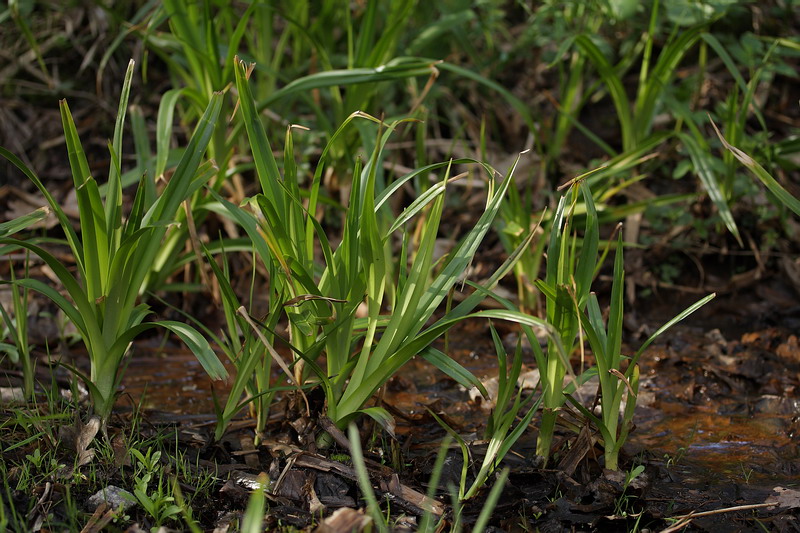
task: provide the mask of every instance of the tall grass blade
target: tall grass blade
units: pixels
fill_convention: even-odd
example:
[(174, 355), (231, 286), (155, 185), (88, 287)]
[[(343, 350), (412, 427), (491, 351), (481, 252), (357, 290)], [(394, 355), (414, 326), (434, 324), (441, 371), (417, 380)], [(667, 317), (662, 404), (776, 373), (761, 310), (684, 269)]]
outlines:
[(698, 176), (700, 180), (712, 201), (715, 205), (723, 221), (730, 232), (742, 246), (742, 240), (734, 218), (724, 194), (717, 181), (710, 156), (706, 146), (701, 146), (699, 142), (689, 135), (684, 133), (679, 132), (677, 135), (681, 140), (689, 153), (691, 159)]
[(728, 143), (715, 124), (712, 119), (711, 124), (724, 147), (727, 149), (765, 185), (781, 202), (792, 210), (796, 215), (800, 216), (800, 201), (790, 193), (773, 178), (758, 162), (742, 151)]
[(373, 521), (377, 530), (382, 533), (387, 533), (388, 530), (385, 519), (381, 511), (376, 498), (364, 460), (360, 442), (360, 436), (355, 424), (351, 423), (348, 428), (348, 434), (353, 465), (356, 471), (359, 485), (362, 495), (367, 502), (367, 510)]
[(15, 233), (22, 231), (35, 224), (45, 219), (52, 210), (48, 207), (43, 207), (24, 215), (23, 215), (6, 222), (0, 223), (0, 238), (12, 235)]

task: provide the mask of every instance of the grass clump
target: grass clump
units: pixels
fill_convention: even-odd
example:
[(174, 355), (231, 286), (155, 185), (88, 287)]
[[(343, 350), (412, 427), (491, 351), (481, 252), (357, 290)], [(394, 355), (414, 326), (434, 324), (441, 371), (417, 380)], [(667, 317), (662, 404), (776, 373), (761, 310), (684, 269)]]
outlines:
[(181, 203), (208, 179), (213, 171), (210, 164), (199, 164), (218, 114), (221, 94), (214, 97), (169, 184), (158, 198), (149, 202), (144, 193), (143, 177), (131, 211), (124, 220), (120, 163), (122, 155), (122, 135), (134, 65), (130, 62), (121, 98), (113, 142), (109, 146), (111, 162), (104, 200), (97, 182), (92, 176), (66, 100), (60, 104), (63, 125), (80, 215), (80, 234), (76, 233), (63, 210), (42, 182), (19, 158), (0, 147), (0, 154), (20, 169), (38, 188), (57, 217), (78, 267), (77, 277), (53, 254), (33, 242), (6, 238), (0, 239), (0, 244), (27, 249), (40, 258), (51, 268), (68, 293), (69, 299), (51, 287), (36, 279), (22, 279), (12, 282), (17, 286), (39, 292), (54, 302), (72, 321), (86, 347), (91, 363), (90, 375), (86, 376), (76, 369), (71, 369), (84, 380), (91, 393), (94, 410), (105, 422), (110, 415), (124, 367), (123, 361), (134, 338), (148, 329), (159, 327), (172, 331), (189, 346), (212, 377), (219, 379), (225, 377), (226, 371), (204, 338), (194, 328), (172, 321), (144, 322), (149, 308), (137, 302), (156, 255)]

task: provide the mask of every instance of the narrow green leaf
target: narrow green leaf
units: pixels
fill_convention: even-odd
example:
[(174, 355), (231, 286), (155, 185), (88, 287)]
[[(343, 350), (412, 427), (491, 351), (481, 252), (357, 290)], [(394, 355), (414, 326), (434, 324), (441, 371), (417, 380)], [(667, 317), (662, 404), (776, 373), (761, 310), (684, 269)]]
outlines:
[(380, 533), (386, 533), (388, 529), (375, 495), (365, 463), (361, 447), (359, 434), (355, 424), (351, 423), (348, 428), (348, 436), (350, 444), (350, 450), (353, 462), (357, 475), (359, 487), (363, 496), (367, 502), (368, 511), (373, 520), (376, 528)]
[(626, 376), (632, 371), (638, 361), (639, 358), (644, 351), (655, 339), (667, 330), (693, 313), (717, 296), (716, 293), (712, 293), (703, 298), (691, 305), (672, 319), (663, 325), (645, 341), (630, 361)]
[(429, 346), (420, 353), (420, 356), (462, 386), (468, 389), (475, 387), (485, 399), (489, 399), (489, 394), (479, 379), (472, 373), (446, 354), (435, 348)]
[(46, 218), (51, 211), (49, 207), (42, 207), (32, 212), (21, 216), (7, 222), (0, 223), (0, 238), (12, 235), (29, 227)]
[(190, 140), (180, 161), (168, 184), (156, 202), (148, 211), (143, 220), (143, 224), (149, 224), (162, 223), (166, 221), (172, 222), (180, 205), (187, 197), (191, 193), (192, 187), (201, 159), (207, 148), (212, 135), (222, 107), (222, 93), (214, 93)]
[(702, 146), (691, 136), (681, 132), (676, 133), (688, 151), (694, 167), (700, 180), (709, 196), (716, 207), (723, 221), (730, 232), (737, 240), (742, 247), (743, 243), (740, 234), (732, 213), (729, 207), (724, 194), (720, 188), (716, 178), (709, 152), (707, 150), (707, 146)]
[(627, 151), (634, 148), (634, 124), (631, 117), (630, 102), (621, 80), (613, 67), (606, 59), (600, 50), (587, 35), (580, 35), (575, 38), (575, 43), (586, 55), (595, 67), (606, 85), (615, 107), (622, 134), (623, 150)]
[(245, 126), (262, 191), (274, 205), (278, 214), (282, 217), (286, 216), (283, 198), (283, 193), (280, 186), (281, 176), (275, 159), (263, 124), (260, 119), (259, 110), (256, 106), (247, 77), (247, 69), (244, 62), (237, 60), (235, 67), (236, 86), (239, 96), (240, 113)]
[[(106, 233), (115, 245), (119, 240), (118, 232), (122, 222), (122, 197), (121, 174), (119, 168), (112, 164), (109, 169), (108, 186), (106, 194), (105, 213)], [(122, 159), (122, 148), (123, 130), (128, 104), (135, 62), (131, 59), (128, 64), (123, 82), (115, 125), (112, 146), (112, 157), (119, 163)]]
[(81, 238), (84, 246), (82, 259), (84, 266), (83, 279), (89, 300), (95, 300), (101, 297), (104, 293), (109, 260), (109, 243), (104, 208), (96, 182), (92, 177), (75, 125), (66, 100), (60, 100), (60, 109), (66, 144), (77, 197), (80, 216)]
[(155, 178), (162, 179), (166, 169), (170, 147), (170, 143), (173, 124), (174, 111), (179, 98), (184, 95), (186, 89), (171, 89), (164, 93), (162, 97), (159, 105), (156, 130), (156, 155)]
[(723, 145), (769, 189), (782, 203), (788, 207), (798, 216), (800, 216), (800, 201), (779, 184), (758, 162), (742, 151), (728, 143), (712, 120), (711, 124)]
[(433, 73), (438, 62), (430, 59), (404, 57), (394, 59), (385, 65), (374, 68), (355, 68), (343, 70), (334, 70), (316, 73), (294, 80), (258, 103), (257, 107), (259, 111), (268, 107), (277, 101), (288, 96), (316, 89), (334, 86), (344, 86), (385, 81), (399, 80), (412, 77), (429, 76)]
[(622, 232), (618, 232), (617, 246), (615, 250), (615, 258), (613, 276), (611, 300), (607, 331), (608, 332), (606, 354), (609, 369), (618, 369), (621, 351), (622, 334), (624, 310), (624, 294), (625, 290), (624, 281), (624, 269)]
[(200, 363), (212, 379), (226, 379), (228, 375), (227, 371), (220, 361), (217, 355), (211, 348), (207, 340), (196, 330), (190, 326), (179, 322), (171, 321), (160, 321), (155, 323), (161, 327), (168, 329), (177, 335), (195, 355)]

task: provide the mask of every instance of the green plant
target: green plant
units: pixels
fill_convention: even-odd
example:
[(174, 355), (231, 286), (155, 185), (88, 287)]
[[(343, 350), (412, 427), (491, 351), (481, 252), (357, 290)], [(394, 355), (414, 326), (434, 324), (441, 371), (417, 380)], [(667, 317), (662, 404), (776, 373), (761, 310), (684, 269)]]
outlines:
[(510, 468), (504, 468), (496, 478), (473, 527), (472, 531), (478, 533), (482, 533), (488, 524), (494, 510), (506, 485), (510, 471)]
[(754, 471), (752, 468), (746, 468), (743, 462), (741, 462), (740, 465), (740, 469), (742, 473), (742, 476), (745, 481), (746, 484), (749, 484), (750, 479)]
[[(246, 405), (250, 405), (250, 410), (256, 420), (255, 430), (257, 442), (261, 438), (267, 422), (269, 408), (274, 398), (275, 393), (286, 388), (271, 385), (271, 376), (273, 357), (273, 351), (267, 338), (274, 331), (279, 314), (275, 313), (271, 314), (266, 325), (261, 324), (249, 316), (249, 312), (240, 303), (231, 283), (228, 261), (223, 243), (222, 248), (222, 266), (220, 267), (208, 249), (204, 247), (206, 257), (219, 286), (226, 327), (218, 334), (213, 331), (190, 315), (178, 310), (194, 323), (221, 348), (236, 369), (233, 382), (224, 405), (220, 405), (215, 394), (214, 403), (217, 422), (215, 433), (215, 440), (221, 439), (230, 422)], [(279, 362), (286, 370), (288, 377), (292, 377), (281, 357), (277, 355)], [(255, 277), (251, 286), (251, 300), (255, 281)]]
[[(595, 422), (603, 437), (606, 467), (616, 471), (618, 454), (631, 426), (638, 387), (638, 359), (646, 348), (664, 331), (710, 301), (714, 294), (701, 299), (668, 322), (647, 339), (633, 357), (628, 361), (621, 355), (624, 294), (623, 244), (621, 232), (617, 237), (610, 309), (607, 328), (603, 322), (603, 315), (595, 294), (590, 292), (593, 279), (601, 269), (607, 250), (598, 257), (599, 243), (598, 218), (592, 197), (587, 185), (580, 183), (573, 186), (561, 199), (555, 214), (548, 249), (546, 278), (535, 283), (545, 297), (548, 322), (559, 332), (560, 346), (549, 341), (546, 355), (541, 349), (532, 333), (528, 332), (540, 372), (543, 391), (543, 412), (536, 453), (547, 460), (559, 409), (567, 399), (586, 416)], [(601, 419), (594, 415), (566, 392), (595, 374), (600, 378)], [(572, 379), (568, 389), (564, 388), (564, 377), (572, 370), (569, 358), (576, 340), (584, 341), (584, 334), (592, 349), (597, 366)], [(578, 254), (579, 238), (570, 228), (574, 216), (579, 190), (584, 198), (584, 230)], [(622, 403), (627, 391), (627, 401), (623, 410)]]
[(37, 176), (18, 158), (2, 147), (0, 153), (23, 172), (38, 188), (57, 217), (76, 262), (78, 275), (74, 275), (58, 258), (43, 248), (30, 242), (7, 238), (0, 239), (0, 244), (22, 247), (39, 256), (53, 271), (68, 293), (71, 301), (53, 288), (36, 279), (16, 280), (15, 285), (40, 292), (53, 301), (73, 322), (86, 346), (91, 363), (90, 375), (86, 376), (73, 369), (86, 383), (91, 393), (96, 413), (105, 421), (110, 415), (117, 387), (122, 376), (123, 360), (133, 339), (147, 329), (159, 327), (172, 331), (186, 343), (212, 378), (220, 379), (226, 376), (226, 371), (204, 338), (194, 328), (174, 321), (142, 322), (148, 313), (148, 306), (135, 303), (180, 204), (213, 175), (213, 168), (209, 163), (199, 164), (219, 113), (222, 95), (214, 94), (174, 174), (160, 196), (150, 201), (146, 196), (142, 180), (127, 219), (123, 220), (121, 181), (122, 130), (134, 67), (131, 61), (126, 73), (113, 140), (110, 146), (111, 162), (104, 203), (97, 182), (92, 176), (66, 100), (59, 104), (80, 215), (80, 238), (64, 212)]
[[(28, 289), (15, 284), (14, 264), (9, 264), (12, 302), (12, 313), (10, 314), (0, 302), (0, 313), (3, 319), (4, 327), (1, 331), (0, 339), (10, 339), (11, 343), (0, 342), (0, 352), (6, 353), (13, 364), (21, 364), (23, 378), (23, 396), (26, 401), (34, 400), (34, 376), (35, 366), (31, 356), (31, 349), (28, 338), (28, 312), (29, 296)], [(25, 268), (25, 278), (28, 274), (28, 256), (26, 253)]]
[[(173, 503), (176, 499), (167, 492), (169, 483), (165, 484), (164, 478), (160, 463), (161, 452), (150, 448), (144, 454), (137, 449), (133, 448), (129, 451), (136, 461), (134, 475), (133, 500), (139, 503), (146, 512), (155, 521), (153, 531), (165, 522), (175, 520), (177, 515), (181, 512), (181, 508)], [(154, 487), (151, 482), (156, 482)]]
[[(736, 81), (736, 87), (746, 87), (736, 66), (727, 51), (707, 29), (710, 19), (722, 17), (724, 9), (713, 13), (685, 29), (674, 20), (665, 43), (658, 48), (658, 21), (661, 16), (660, 2), (656, 0), (650, 11), (650, 20), (638, 44), (626, 47), (627, 51), (617, 64), (612, 64), (607, 52), (588, 32), (574, 37), (574, 46), (595, 68), (613, 103), (620, 129), (622, 149), (619, 155), (629, 158), (642, 147), (648, 145), (651, 151), (675, 136), (680, 140), (704, 189), (716, 207), (722, 221), (734, 237), (741, 243), (739, 231), (730, 208), (725, 185), (719, 183), (709, 157), (709, 150), (699, 132), (696, 118), (688, 109), (691, 104), (685, 99), (676, 98), (677, 89), (673, 79), (676, 68), (690, 52), (699, 46), (700, 80), (691, 89), (695, 91), (701, 86), (709, 47), (716, 52)], [(622, 175), (615, 180), (607, 180), (608, 174), (598, 173), (587, 179), (597, 200), (605, 199), (641, 179), (639, 175), (630, 176)], [(677, 119), (673, 132), (654, 132), (654, 120), (659, 110), (667, 110)], [(635, 97), (631, 99), (626, 91), (623, 76), (637, 61), (640, 65)], [(584, 102), (595, 95), (591, 89), (583, 97)], [(676, 18), (669, 8), (670, 2), (665, 2), (668, 6), (667, 13), (672, 20)], [(680, 130), (684, 125), (689, 129), (689, 134)], [(612, 157), (618, 155), (616, 150), (611, 150)], [(660, 50), (655, 58), (655, 50)]]
[[(637, 362), (644, 350), (661, 334), (673, 325), (682, 320), (714, 298), (715, 294), (708, 295), (691, 306), (666, 323), (645, 341), (636, 353), (627, 363), (627, 369), (622, 365), (623, 357), (621, 353), (624, 305), (623, 241), (620, 233), (617, 242), (615, 257), (611, 301), (607, 328), (603, 323), (603, 315), (594, 292), (590, 295), (587, 312), (580, 315), (580, 321), (596, 360), (596, 372), (600, 381), (600, 402), (602, 418), (596, 417), (577, 401), (570, 397), (571, 403), (595, 422), (602, 435), (606, 468), (613, 470), (618, 469), (618, 455), (631, 427), (638, 393), (639, 373)], [(627, 398), (623, 409), (622, 401)]]
[[(521, 389), (514, 393), (522, 365), (522, 345), (518, 342), (513, 361), (509, 367), (509, 361), (501, 340), (495, 328), (491, 326), (492, 336), (498, 360), (498, 389), (494, 408), (488, 418), (483, 438), (488, 441), (487, 448), (479, 470), (468, 489), (467, 480), (471, 455), (466, 442), (439, 417), (434, 412), (430, 413), (448, 432), (458, 443), (462, 452), (462, 469), (458, 493), (459, 501), (467, 500), (474, 497), (493, 473), (514, 444), (528, 427), (539, 405), (539, 401), (534, 402), (532, 397), (523, 400)], [(511, 426), (515, 422), (518, 422), (512, 431)]]
[[(471, 531), (483, 532), (499, 500), (501, 494), (505, 486), (510, 470), (506, 468), (501, 471), (487, 496), (477, 520)], [(458, 494), (459, 491), (451, 484), (449, 486), (453, 510), (453, 517), (450, 530), (453, 533), (460, 533), (463, 528), (463, 503)]]
[(623, 482), (622, 492), (615, 498), (615, 507), (614, 514), (615, 516), (624, 517), (631, 515), (636, 516), (638, 525), (638, 519), (641, 515), (641, 513), (630, 513), (631, 496), (626, 492), (630, 485), (637, 477), (643, 473), (645, 469), (644, 465), (636, 465), (627, 472), (625, 474), (625, 478)]
[[(213, 92), (235, 85), (234, 58), (237, 52), (253, 62), (246, 74), (252, 85), (259, 113), (269, 108), (273, 115), (315, 117), (314, 131), (331, 137), (337, 124), (354, 111), (371, 108), (383, 93), (376, 89), (381, 82), (396, 83), (422, 76), (432, 77), (437, 73), (432, 60), (406, 56), (396, 58), (399, 36), (413, 11), (413, 0), (393, 3), (385, 17), (379, 1), (369, 1), (363, 9), (334, 3), (317, 10), (307, 1), (275, 2), (253, 1), (245, 8), (236, 4), (169, 0), (149, 9), (142, 8), (134, 17), (132, 31), (164, 62), (175, 87), (164, 94), (158, 117), (156, 155), (144, 154), (137, 168), (139, 175), (146, 170), (149, 176), (161, 177), (176, 158), (169, 145), (176, 110), (183, 123), (191, 123), (201, 116)], [(160, 289), (178, 266), (192, 259), (183, 252), (192, 218), (199, 226), (204, 220), (213, 197), (202, 189), (193, 194), (187, 207), (190, 213), (180, 213), (181, 231), (172, 232), (155, 260), (156, 267), (146, 283), (150, 290)], [(253, 168), (249, 162), (240, 163), (237, 153), (246, 154), (248, 146), (242, 122), (236, 121), (231, 128), (223, 120), (214, 126), (209, 145), (209, 155), (217, 164), (216, 175), (210, 182), (211, 189), (218, 193), (230, 176)], [(359, 144), (357, 131), (346, 131), (330, 152), (339, 171), (348, 171), (342, 161), (351, 161)], [(226, 96), (222, 100), (221, 115), (226, 116), (236, 109), (235, 100)], [(108, 59), (119, 41), (106, 52), (104, 61)], [(330, 32), (331, 27), (346, 28), (346, 32)]]
[(360, 437), (357, 427), (351, 422), (348, 427), (348, 437), (353, 464), (355, 470), (357, 475), (358, 484), (362, 494), (367, 503), (367, 510), (377, 530), (382, 533), (386, 533), (388, 529), (387, 521), (381, 510), (374, 492), (364, 460), (363, 453), (361, 446)]
[[(243, 227), (270, 273), (270, 321), (283, 313), (289, 321), (289, 345), (295, 354), (294, 383), (300, 387), (308, 372), (313, 373), (326, 393), (328, 416), (342, 428), (359, 413), (367, 414), (386, 425), (391, 417), (381, 407), (364, 407), (372, 395), (408, 360), (421, 352), (431, 363), (470, 387), (478, 381), (453, 360), (427, 349), (434, 340), (470, 313), (484, 296), (475, 293), (427, 329), (422, 329), (464, 272), (498, 210), (514, 167), (499, 186), (492, 179), (485, 211), (457, 247), (435, 268), (433, 253), (452, 163), (475, 163), (467, 159), (429, 165), (403, 176), (378, 193), (377, 177), (386, 142), (399, 122), (388, 125), (363, 113), (354, 114), (337, 130), (320, 157), (309, 192), (301, 192), (293, 157), (292, 130), (287, 130), (283, 177), (279, 171), (246, 78), (246, 65), (239, 63), (236, 68), (241, 115), (247, 129), (262, 193), (247, 202), (260, 211), (260, 219), (216, 195), (220, 208)], [(335, 252), (316, 218), (320, 183), (333, 143), (350, 122), (359, 119), (378, 126), (370, 160), (363, 168), (357, 162), (341, 242)], [(417, 174), (443, 168), (448, 169), (444, 179), (410, 204), (386, 229), (378, 213), (387, 209), (390, 196)], [(392, 276), (386, 250), (391, 247), (393, 234), (417, 216), (419, 241), (414, 251), (408, 234), (403, 235), (397, 277)], [(518, 252), (492, 276), (488, 286), (496, 284), (518, 258)], [(539, 325), (542, 321), (516, 313), (505, 312), (495, 318), (531, 321)], [(367, 318), (357, 319), (354, 313), (366, 296)], [(315, 362), (324, 351), (327, 363), (325, 370)], [(324, 263), (319, 266), (315, 257), (319, 246)], [(390, 316), (381, 314), (387, 302), (393, 310)], [(299, 199), (306, 193), (309, 199), (306, 207)], [(267, 339), (268, 347), (277, 339), (271, 334)], [(492, 316), (491, 312), (480, 312), (475, 315)]]
[(712, 120), (712, 125), (717, 135), (725, 148), (735, 156), (737, 160), (749, 170), (756, 178), (760, 180), (777, 199), (784, 205), (794, 212), (798, 216), (800, 216), (800, 201), (783, 187), (778, 181), (773, 178), (767, 170), (751, 157), (728, 142), (716, 126)]
[[(558, 410), (564, 403), (563, 385), (566, 374), (571, 371), (569, 356), (579, 332), (580, 322), (577, 313), (585, 309), (595, 271), (599, 241), (598, 221), (589, 189), (585, 186), (573, 186), (560, 200), (553, 218), (547, 252), (546, 278), (536, 282), (537, 288), (545, 295), (547, 322), (553, 326), (558, 333), (556, 338), (549, 339), (546, 354), (541, 349), (535, 335), (529, 334), (539, 370), (542, 387), (542, 416), (535, 454), (544, 458), (546, 464), (549, 455)], [(578, 250), (578, 236), (573, 234), (571, 226), (579, 190), (583, 197), (586, 208), (582, 241)]]

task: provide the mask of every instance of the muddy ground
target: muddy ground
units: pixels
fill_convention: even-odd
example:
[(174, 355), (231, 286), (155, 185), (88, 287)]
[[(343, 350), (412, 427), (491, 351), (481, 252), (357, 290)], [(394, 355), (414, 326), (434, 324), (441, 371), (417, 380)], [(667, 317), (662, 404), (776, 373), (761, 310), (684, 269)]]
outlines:
[[(511, 468), (510, 478), (490, 525), (502, 531), (800, 531), (800, 449), (800, 342), (797, 335), (800, 312), (792, 287), (780, 275), (767, 276), (748, 286), (721, 294), (711, 304), (663, 336), (641, 359), (642, 375), (634, 431), (624, 448), (620, 474), (602, 470), (596, 431), (575, 412), (564, 415), (584, 428), (579, 436), (563, 430), (558, 436), (556, 453), (546, 469), (534, 458), (535, 432), (525, 434), (503, 464)], [(253, 446), (252, 423), (243, 417), (220, 443), (212, 442), (214, 416), (209, 384), (192, 355), (176, 349), (158, 349), (146, 341), (139, 344), (130, 363), (110, 432), (112, 441), (128, 434), (134, 411), (142, 416), (137, 426), (143, 435), (158, 431), (169, 431), (198, 468), (216, 471), (216, 486), (196, 517), (205, 528), (223, 527), (236, 519), (246, 503), (253, 482), (262, 471), (272, 479), (267, 526), (314, 529), (320, 521), (311, 513), (325, 508), (324, 517), (339, 508), (363, 508), (352, 467), (339, 453), (347, 453), (343, 446), (318, 451), (315, 441), (325, 422), (299, 415), (286, 398), (275, 405), (268, 433), (260, 446)], [(414, 361), (389, 383), (382, 400), (398, 420), (396, 441), (375, 431), (366, 453), (374, 487), (390, 505), (396, 529), (413, 529), (422, 506), (435, 455), (445, 432), (428, 412), (439, 414), (470, 443), (474, 461), (479, 462), (486, 444), (480, 441), (488, 410), (468, 392), (421, 361)], [(449, 353), (483, 379), (491, 381), (495, 358), (487, 323), (471, 322), (450, 335)], [(645, 337), (697, 295), (664, 290), (635, 304), (640, 311), (629, 321), (628, 350), (632, 352)], [(447, 483), (457, 483), (461, 470), (461, 452), (453, 445), (444, 466), (437, 509), (450, 514)], [(463, 519), (468, 528), (481, 510), (485, 492), (466, 505)], [(108, 483), (121, 482), (125, 464), (108, 471)], [(626, 488), (624, 475), (640, 465), (645, 469)], [(507, 343), (515, 342), (514, 328), (497, 324)], [(589, 404), (593, 394), (591, 381), (581, 391)], [(312, 404), (320, 414), (323, 398), (311, 394)]]

